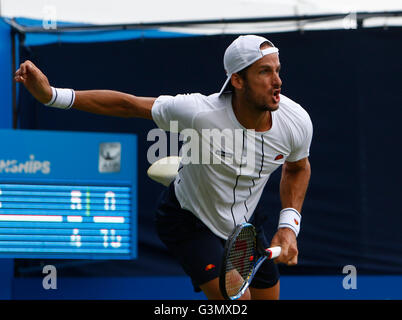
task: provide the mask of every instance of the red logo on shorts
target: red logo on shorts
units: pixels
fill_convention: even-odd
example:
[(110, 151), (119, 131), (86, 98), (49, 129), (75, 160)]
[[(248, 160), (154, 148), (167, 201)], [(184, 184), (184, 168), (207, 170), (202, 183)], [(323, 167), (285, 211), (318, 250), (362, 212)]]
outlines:
[(209, 264), (205, 267), (205, 271), (208, 271), (216, 267), (214, 264)]
[(282, 159), (283, 159), (284, 156), (281, 154), (280, 154), (276, 156), (274, 160), (276, 161)]

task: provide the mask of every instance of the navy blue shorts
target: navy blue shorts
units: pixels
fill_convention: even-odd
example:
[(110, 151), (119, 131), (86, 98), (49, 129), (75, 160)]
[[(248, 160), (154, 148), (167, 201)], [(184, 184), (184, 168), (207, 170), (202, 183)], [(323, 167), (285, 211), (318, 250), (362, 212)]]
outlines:
[[(173, 182), (164, 192), (158, 205), (156, 216), (156, 225), (158, 236), (166, 246), (170, 253), (177, 259), (187, 275), (191, 278), (194, 289), (197, 292), (201, 291), (199, 286), (219, 276), (224, 249), (225, 241), (211, 232), (208, 227), (189, 211), (182, 209), (175, 195)], [(279, 274), (277, 265), (271, 260), (266, 260), (261, 266), (255, 276), (250, 286), (256, 288), (269, 288), (275, 285), (279, 279)], [(263, 237), (266, 245), (265, 237)]]

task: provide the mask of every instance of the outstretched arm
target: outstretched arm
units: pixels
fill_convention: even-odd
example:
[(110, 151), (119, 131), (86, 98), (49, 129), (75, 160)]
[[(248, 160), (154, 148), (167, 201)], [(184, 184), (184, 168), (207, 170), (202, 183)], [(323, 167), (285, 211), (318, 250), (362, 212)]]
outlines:
[[(79, 110), (103, 115), (123, 117), (136, 117), (148, 119), (152, 119), (151, 110), (153, 104), (156, 98), (144, 97), (139, 97), (121, 92), (109, 90), (88, 90), (86, 91), (75, 91), (75, 99), (73, 107)], [(30, 61), (28, 60), (21, 64), (19, 69), (16, 71), (14, 79), (17, 82), (22, 83), (31, 94), (40, 102), (44, 104), (48, 103), (52, 98), (52, 90), (47, 77)]]

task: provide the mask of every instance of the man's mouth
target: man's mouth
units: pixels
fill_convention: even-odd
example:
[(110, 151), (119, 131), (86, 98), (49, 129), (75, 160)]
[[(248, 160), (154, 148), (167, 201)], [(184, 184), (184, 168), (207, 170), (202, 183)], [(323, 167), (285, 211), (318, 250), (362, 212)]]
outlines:
[(279, 103), (280, 99), (280, 95), (281, 89), (275, 89), (273, 92), (273, 97), (275, 102), (278, 103)]

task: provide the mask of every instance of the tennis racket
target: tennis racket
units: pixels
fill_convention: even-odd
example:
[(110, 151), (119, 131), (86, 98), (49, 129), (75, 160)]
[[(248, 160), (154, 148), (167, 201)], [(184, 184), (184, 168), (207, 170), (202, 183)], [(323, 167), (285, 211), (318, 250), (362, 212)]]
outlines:
[(224, 298), (228, 300), (235, 300), (240, 298), (247, 289), (260, 266), (267, 259), (273, 259), (279, 256), (281, 252), (281, 247), (275, 247), (264, 249), (259, 246), (257, 242), (257, 234), (254, 226), (249, 223), (243, 223), (237, 226), (226, 242), (219, 282), (221, 292)]

